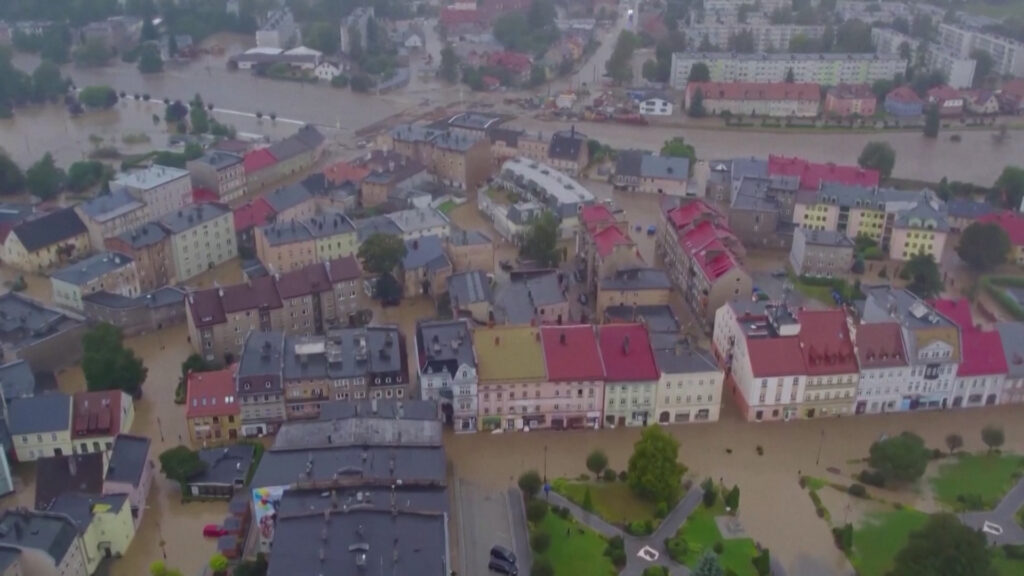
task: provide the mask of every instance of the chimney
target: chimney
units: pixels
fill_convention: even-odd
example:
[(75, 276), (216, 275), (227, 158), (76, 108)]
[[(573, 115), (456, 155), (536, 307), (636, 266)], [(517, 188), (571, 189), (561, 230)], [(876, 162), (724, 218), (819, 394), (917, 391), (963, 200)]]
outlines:
[(566, 345), (566, 336), (565, 331), (561, 332), (559, 338), (560, 344), (565, 345)]
[(623, 353), (625, 355), (629, 355), (630, 342), (630, 338), (628, 334), (624, 336), (622, 347)]

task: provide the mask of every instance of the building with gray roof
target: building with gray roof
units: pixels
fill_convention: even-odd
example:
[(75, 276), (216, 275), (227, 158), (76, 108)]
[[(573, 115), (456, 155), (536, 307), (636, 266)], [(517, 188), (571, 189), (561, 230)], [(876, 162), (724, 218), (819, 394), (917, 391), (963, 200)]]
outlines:
[(659, 193), (685, 197), (691, 166), (688, 158), (666, 157), (639, 150), (620, 151), (616, 161), (615, 175), (613, 181), (616, 186), (629, 190), (651, 193)]
[(159, 222), (172, 234), (178, 234), (231, 213), (230, 209), (225, 205), (217, 203), (205, 203), (207, 204), (191, 205), (163, 217)]
[(407, 240), (427, 236), (436, 236), (442, 238), (448, 237), (450, 230), (450, 223), (448, 218), (435, 208), (427, 207), (425, 208), (414, 208), (391, 213), (387, 215), (401, 231), (402, 236)]
[(469, 321), (465, 319), (450, 320), (430, 320), (417, 322), (416, 333), (415, 362), (419, 372), (420, 395), (423, 400), (438, 402), (447, 422), (451, 423), (457, 432), (473, 432), (477, 430), (477, 393), (478, 385), (476, 353), (473, 346)]
[(448, 292), (453, 313), (460, 314), (469, 314), (473, 319), (486, 323), (493, 295), (490, 280), (485, 272), (477, 270), (472, 270), (451, 275), (448, 280)]
[[(563, 320), (568, 318), (568, 301), (558, 280), (558, 273), (554, 271), (547, 273), (514, 280), (506, 284), (500, 285), (495, 292), (493, 310), (496, 322), (500, 324), (528, 324), (538, 320), (538, 311), (549, 307), (553, 309), (566, 308), (566, 314)], [(542, 320), (553, 321), (544, 314)]]
[(667, 333), (676, 334), (680, 332), (681, 326), (670, 306), (666, 305), (643, 305), (637, 306), (622, 305), (618, 306), (609, 306), (604, 309), (604, 323), (633, 323), (638, 322), (644, 324), (650, 333)]
[(279, 450), (275, 449), (265, 452), (252, 479), (251, 488), (256, 489), (270, 487), (312, 487), (316, 484), (325, 486), (333, 482), (343, 485), (348, 484), (363, 484), (367, 486), (389, 486), (401, 478), (403, 485), (434, 486), (444, 486), (446, 478), (446, 467), (443, 448), (438, 446), (418, 447), (392, 446), (383, 447), (345, 446), (331, 446), (320, 448)]
[(21, 508), (12, 508), (5, 511), (0, 518), (0, 546), (7, 549), (32, 550), (41, 552), (51, 557), (60, 574), (78, 575), (86, 573), (84, 548), (73, 520), (66, 515), (47, 512), (31, 511)]
[(828, 277), (842, 276), (852, 269), (854, 258), (855, 244), (845, 233), (828, 230), (810, 230), (799, 228), (794, 231), (790, 255), (790, 264), (797, 276)]
[(117, 434), (110, 455), (105, 477), (105, 482), (111, 482), (136, 486), (141, 483), (145, 469), (150, 465), (149, 454), (151, 442), (149, 438), (127, 434)]
[(275, 213), (280, 214), (293, 207), (298, 206), (313, 199), (312, 195), (302, 184), (293, 184), (276, 189), (264, 195), (263, 199), (274, 209)]
[(1008, 371), (999, 404), (1024, 402), (1024, 323), (1018, 322), (997, 322), (995, 328), (999, 332)]
[(163, 186), (178, 179), (188, 177), (189, 171), (169, 166), (153, 165), (148, 167), (130, 172), (124, 172), (117, 175), (111, 182), (111, 188), (123, 187), (134, 190), (145, 191)]
[(443, 242), (439, 236), (426, 236), (406, 241), (407, 252), (402, 261), (402, 267), (407, 272), (424, 268), (431, 270), (439, 269), (445, 266), (451, 266), (445, 251)]
[(16, 548), (4, 546), (0, 546), (0, 574), (21, 574), (21, 552)]
[(37, 461), (37, 470), (35, 486), (35, 508), (39, 510), (49, 510), (53, 502), (62, 494), (70, 492), (98, 495), (103, 491), (105, 456), (101, 451), (81, 454), (72, 454), (42, 458)]
[(52, 273), (51, 278), (69, 284), (77, 286), (84, 286), (100, 278), (114, 273), (134, 264), (134, 260), (127, 255), (115, 252), (101, 252)]
[(323, 403), (318, 418), (314, 420), (293, 420), (282, 425), (275, 438), (274, 449), (311, 448), (333, 446), (440, 446), (442, 442), (441, 414), (437, 403), (431, 401), (374, 399), (369, 401), (332, 401)]
[(8, 425), (11, 435), (15, 438), (25, 435), (68, 432), (71, 424), (71, 396), (61, 393), (50, 393), (29, 397), (12, 399), (8, 401)]
[(66, 492), (59, 495), (49, 507), (48, 511), (56, 514), (60, 514), (71, 518), (80, 534), (84, 535), (94, 518), (94, 510), (97, 505), (109, 506), (111, 513), (115, 514), (127, 505), (127, 495), (123, 494), (109, 495), (89, 494), (77, 492)]
[(656, 268), (644, 267), (642, 268), (628, 268), (615, 271), (612, 275), (599, 280), (599, 291), (629, 291), (652, 290), (670, 290), (672, 285), (666, 271)]
[(949, 223), (944, 204), (938, 201), (930, 201), (926, 199), (920, 199), (910, 208), (898, 212), (895, 224), (896, 228), (926, 229), (946, 232), (949, 231)]
[(710, 352), (689, 342), (685, 337), (675, 334), (656, 333), (651, 335), (651, 344), (659, 370), (663, 373), (672, 374), (685, 374), (715, 372), (719, 369)]
[(109, 194), (100, 194), (89, 200), (79, 204), (76, 208), (80, 216), (90, 231), (90, 240), (97, 246), (102, 245), (103, 238), (120, 233), (147, 219), (148, 213), (145, 203), (137, 199), (126, 188), (113, 188)]
[(402, 230), (386, 215), (378, 215), (369, 217), (354, 221), (357, 232), (359, 243), (365, 242), (370, 237), (376, 234), (385, 234), (389, 235), (402, 236)]
[(59, 243), (69, 241), (82, 234), (87, 234), (88, 230), (74, 208), (65, 208), (24, 221), (14, 227), (11, 231), (17, 238), (28, 253), (32, 253)]
[(185, 303), (186, 293), (181, 289), (170, 285), (153, 291), (133, 297), (102, 291), (82, 297), (83, 305), (82, 314), (91, 320), (108, 323), (120, 328), (125, 336), (132, 336), (151, 332), (184, 322), (186, 318)]
[(149, 222), (137, 228), (120, 234), (116, 237), (134, 249), (141, 249), (161, 243), (168, 237), (167, 231), (156, 222)]
[(236, 491), (243, 487), (248, 476), (255, 454), (255, 447), (251, 444), (236, 444), (199, 450), (198, 455), (205, 465), (203, 471), (188, 480), (184, 489), (191, 495), (200, 497), (230, 499)]
[(284, 392), (282, 378), (284, 358), (284, 333), (278, 332), (250, 331), (246, 337), (238, 361), (236, 375), (236, 389), (240, 399), (241, 435), (246, 436), (273, 433), (285, 417)]
[(11, 399), (33, 396), (35, 392), (36, 381), (30, 366), (24, 360), (16, 360), (0, 366), (0, 385), (5, 400), (9, 402)]
[(81, 337), (85, 331), (85, 324), (80, 317), (51, 308), (18, 293), (9, 292), (0, 296), (0, 344), (5, 359), (24, 359), (34, 371), (43, 370), (54, 371), (78, 361), (81, 356)]

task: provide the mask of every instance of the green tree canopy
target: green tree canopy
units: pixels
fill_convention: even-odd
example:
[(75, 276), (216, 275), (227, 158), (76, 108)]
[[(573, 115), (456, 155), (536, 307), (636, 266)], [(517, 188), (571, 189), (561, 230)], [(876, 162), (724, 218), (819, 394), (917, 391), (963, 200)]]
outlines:
[(197, 93), (189, 105), (189, 116), (192, 132), (195, 134), (203, 134), (209, 132), (210, 128), (210, 119), (205, 105), (199, 93)]
[(396, 235), (376, 233), (371, 236), (359, 247), (358, 254), (364, 269), (371, 274), (382, 274), (392, 272), (399, 264), (406, 255), (407, 249), (401, 237)]
[(73, 192), (81, 192), (89, 189), (98, 184), (103, 180), (106, 173), (106, 165), (98, 161), (79, 161), (72, 164), (68, 169), (66, 183), (67, 188)]
[(73, 54), (73, 59), (76, 66), (87, 68), (101, 67), (107, 65), (113, 56), (112, 52), (102, 40), (89, 40), (76, 49)]
[(670, 157), (687, 158), (690, 163), (690, 169), (692, 170), (696, 163), (697, 158), (694, 146), (687, 144), (683, 137), (676, 137), (665, 142), (660, 151), (660, 155), (666, 157)]
[(653, 502), (673, 505), (679, 493), (681, 479), (686, 469), (678, 460), (678, 442), (660, 427), (652, 426), (644, 429), (641, 438), (634, 446), (634, 450), (628, 462), (628, 482), (631, 490), (639, 496)]
[(907, 574), (917, 574), (933, 576), (996, 576), (997, 572), (992, 565), (991, 555), (988, 550), (985, 535), (961, 523), (956, 516), (946, 513), (932, 514), (921, 529), (911, 533), (907, 543), (896, 556), (893, 568), (888, 576), (901, 576)]
[(870, 53), (874, 52), (874, 48), (871, 38), (871, 27), (866, 23), (857, 19), (849, 19), (840, 24), (836, 31), (835, 46), (835, 50), (839, 52), (858, 53)]
[(704, 117), (706, 114), (706, 110), (703, 103), (704, 100), (703, 89), (696, 89), (690, 101), (690, 104), (687, 112), (690, 117), (697, 118)]
[(600, 476), (602, 472), (608, 465), (608, 457), (601, 449), (595, 449), (587, 456), (586, 463), (586, 468), (596, 476)]
[(161, 470), (168, 479), (178, 482), (183, 488), (188, 481), (203, 472), (206, 468), (206, 463), (200, 459), (198, 452), (194, 451), (183, 445), (180, 445), (169, 449), (160, 454), (159, 458), (161, 465)]
[(1014, 166), (1006, 166), (995, 183), (994, 188), (1000, 193), (1003, 206), (1016, 210), (1020, 209), (1024, 195), (1024, 167)]
[(926, 447), (922, 438), (910, 432), (903, 432), (902, 434), (877, 441), (871, 445), (869, 456), (869, 464), (888, 480), (902, 482), (913, 482), (923, 475), (929, 460), (930, 452)]
[(693, 64), (688, 75), (688, 82), (710, 82), (710, 70), (706, 63), (702, 62), (698, 62)]
[(717, 555), (711, 550), (705, 550), (698, 562), (692, 573), (693, 576), (723, 576), (723, 570), (718, 561)]
[(966, 263), (976, 270), (985, 271), (996, 267), (1006, 262), (1011, 250), (1011, 244), (1005, 229), (994, 223), (974, 222), (964, 229), (956, 249), (958, 256)]
[(338, 53), (341, 45), (340, 28), (335, 24), (321, 21), (312, 23), (305, 28), (302, 35), (303, 42), (307, 46), (328, 55), (333, 55)]
[(538, 494), (542, 487), (542, 479), (536, 470), (528, 470), (520, 475), (517, 482), (518, 486), (527, 498), (533, 498)]
[(8, 195), (20, 193), (25, 185), (25, 178), (19, 166), (4, 153), (0, 150), (0, 195)]
[(34, 71), (32, 76), (33, 90), (33, 99), (38, 102), (49, 101), (56, 101), (67, 92), (68, 86), (68, 81), (62, 75), (58, 65), (49, 61), (42, 61)]
[(615, 82), (621, 84), (630, 82), (633, 78), (632, 61), (633, 53), (639, 42), (636, 36), (633, 32), (626, 30), (622, 30), (618, 36), (611, 55), (605, 64), (605, 69), (608, 76)]
[(88, 86), (81, 89), (78, 95), (79, 101), (84, 105), (90, 108), (109, 108), (116, 104), (118, 98), (116, 92), (110, 86), (102, 85), (96, 86)]
[(873, 141), (867, 143), (864, 147), (858, 159), (858, 163), (862, 168), (871, 169), (878, 171), (883, 179), (888, 179), (891, 175), (895, 164), (896, 156), (896, 152), (888, 142), (882, 141)]
[(138, 66), (140, 73), (145, 74), (155, 74), (163, 71), (163, 62), (158, 47), (151, 43), (147, 43), (140, 48)]
[(26, 186), (30, 193), (43, 200), (48, 200), (57, 196), (63, 188), (65, 181), (65, 174), (63, 170), (57, 167), (51, 154), (47, 152), (42, 158), (30, 167), (25, 174)]
[(141, 396), (142, 386), (149, 372), (141, 360), (131, 349), (125, 347), (123, 343), (123, 335), (120, 329), (107, 323), (101, 323), (90, 329), (83, 337), (83, 353), (82, 368), (86, 379), (87, 389), (91, 391), (101, 390), (120, 389), (137, 398)]
[(982, 440), (986, 445), (990, 451), (1000, 448), (1004, 444), (1005, 438), (1005, 434), (1002, 427), (993, 425), (987, 425), (982, 429), (981, 434)]
[(906, 288), (922, 299), (934, 298), (941, 293), (943, 286), (941, 274), (933, 256), (922, 252), (914, 255), (904, 264), (900, 272), (900, 277), (910, 281)]
[(538, 261), (541, 266), (553, 267), (557, 265), (560, 258), (557, 251), (558, 229), (558, 223), (554, 214), (546, 210), (539, 218), (534, 221), (527, 231), (523, 242), (520, 247), (520, 254), (526, 258)]
[(976, 61), (973, 79), (973, 86), (979, 88), (984, 86), (992, 73), (995, 65), (994, 58), (986, 51), (977, 49), (970, 52), (970, 58)]
[(452, 45), (448, 42), (441, 51), (441, 61), (439, 69), (439, 74), (442, 79), (450, 83), (456, 83), (459, 79), (459, 65), (458, 58), (454, 51)]

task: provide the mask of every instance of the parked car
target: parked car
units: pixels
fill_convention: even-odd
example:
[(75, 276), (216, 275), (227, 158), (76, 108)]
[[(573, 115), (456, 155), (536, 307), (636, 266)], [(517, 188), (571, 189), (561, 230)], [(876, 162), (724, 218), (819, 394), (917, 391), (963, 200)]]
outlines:
[(588, 303), (588, 299), (586, 294), (584, 293), (580, 293), (578, 297), (578, 300), (581, 305), (585, 305)]
[(500, 559), (492, 557), (489, 562), (489, 569), (491, 572), (495, 572), (509, 576), (518, 576), (518, 570), (516, 566)]
[(209, 524), (204, 526), (203, 531), (203, 536), (207, 538), (218, 538), (227, 534), (229, 534), (227, 530), (220, 526), (215, 524)]
[(500, 545), (494, 545), (490, 552), (490, 557), (502, 560), (513, 565), (515, 565), (517, 561), (515, 554), (510, 550)]
[(654, 225), (649, 225), (647, 229), (647, 235), (650, 236), (654, 236), (656, 233), (656, 226)]

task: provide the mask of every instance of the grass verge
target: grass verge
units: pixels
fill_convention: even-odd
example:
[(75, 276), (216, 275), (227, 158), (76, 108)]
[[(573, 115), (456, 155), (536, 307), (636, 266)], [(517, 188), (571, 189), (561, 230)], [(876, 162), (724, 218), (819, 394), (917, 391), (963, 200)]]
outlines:
[(608, 543), (601, 535), (572, 520), (562, 518), (549, 510), (535, 529), (548, 534), (550, 538), (550, 546), (543, 556), (549, 559), (556, 575), (577, 575), (610, 576), (617, 573), (610, 559), (603, 554)]
[(573, 482), (563, 479), (557, 479), (553, 485), (554, 490), (582, 508), (586, 489), (590, 489), (593, 506), (593, 512), (610, 523), (623, 526), (633, 522), (643, 522), (649, 520), (655, 521), (655, 506), (651, 503), (637, 498), (630, 490), (627, 483), (618, 481), (610, 482)]
[(733, 572), (738, 576), (756, 576), (756, 571), (752, 562), (758, 551), (753, 540), (749, 538), (723, 539), (715, 520), (716, 516), (725, 515), (724, 505), (720, 498), (714, 507), (709, 508), (699, 505), (676, 534), (676, 538), (681, 537), (688, 544), (684, 564), (693, 569), (705, 550), (713, 549), (716, 543), (722, 542), (722, 552), (717, 557), (725, 573)]
[(982, 453), (978, 454), (962, 453), (940, 465), (937, 475), (930, 482), (937, 500), (955, 510), (963, 508), (985, 510), (994, 508), (1002, 498), (1014, 485), (1020, 472), (1024, 470), (1024, 458), (1016, 455)]
[(885, 576), (892, 568), (896, 555), (907, 543), (910, 533), (921, 528), (928, 519), (928, 515), (912, 509), (904, 509), (888, 511), (868, 515), (859, 527), (854, 530), (853, 551), (851, 561), (859, 576)]

